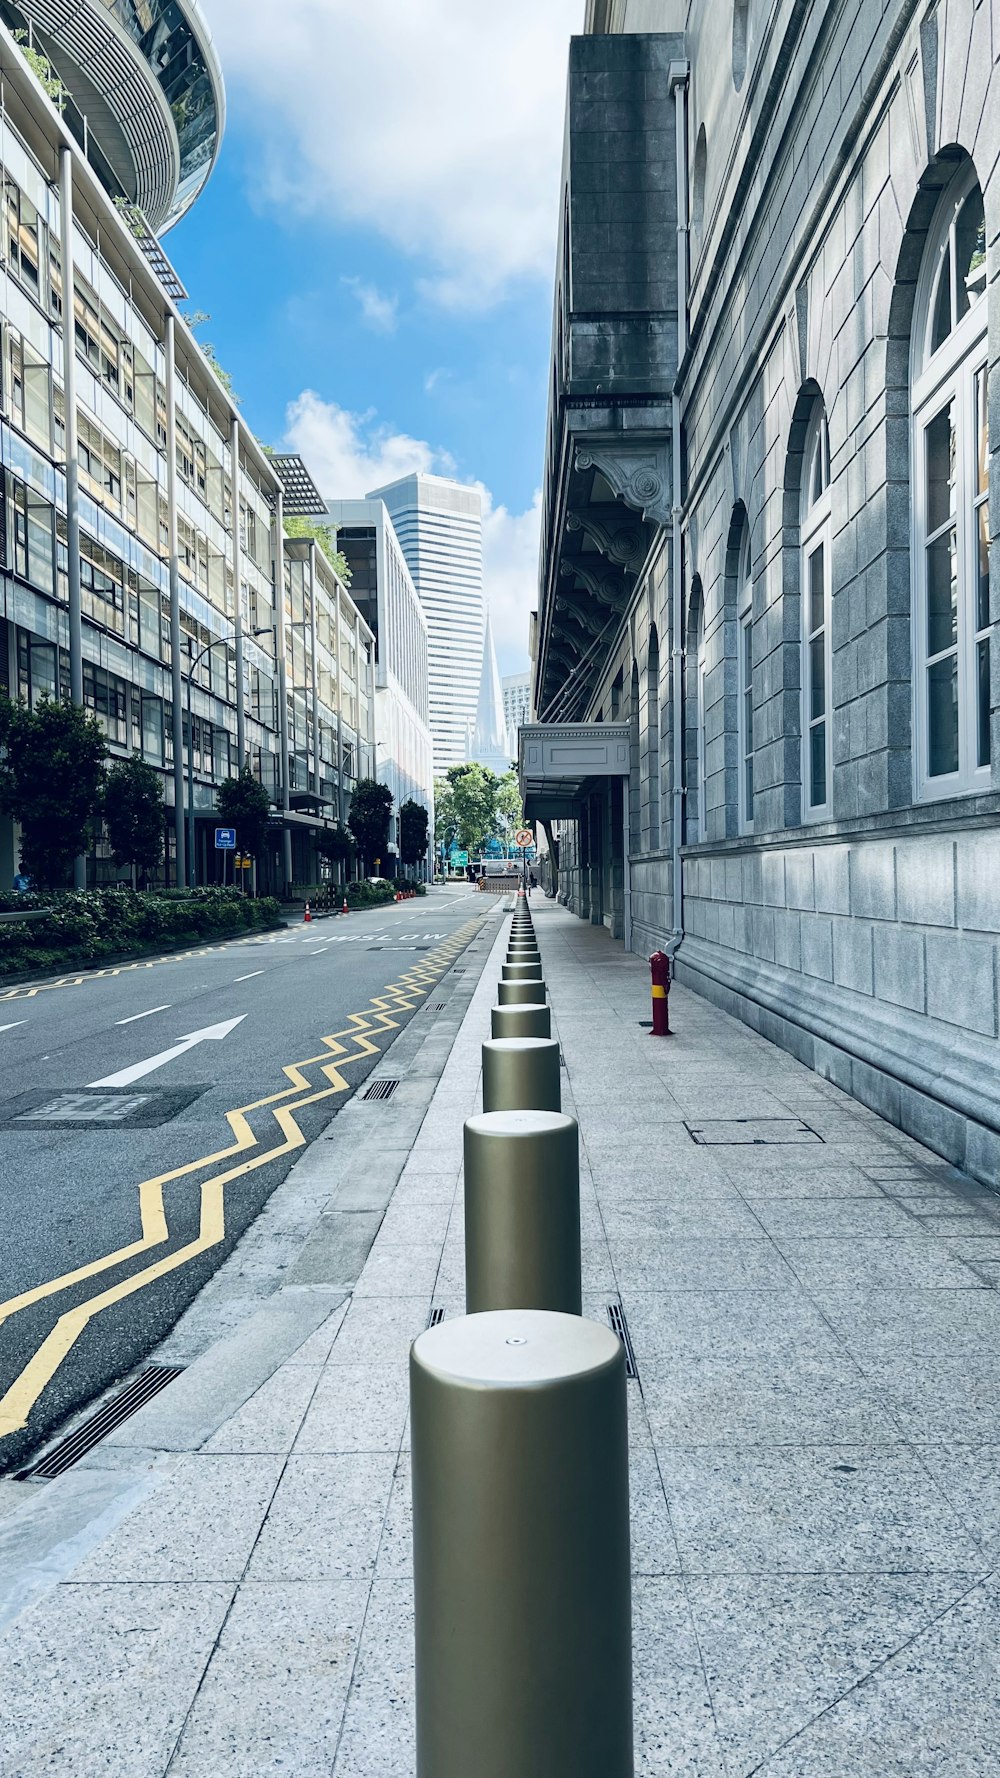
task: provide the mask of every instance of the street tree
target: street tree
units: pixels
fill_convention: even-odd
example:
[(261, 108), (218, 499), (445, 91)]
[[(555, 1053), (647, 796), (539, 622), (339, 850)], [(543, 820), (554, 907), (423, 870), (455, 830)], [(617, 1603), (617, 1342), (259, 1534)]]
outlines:
[(108, 771), (105, 782), (103, 810), (113, 861), (120, 868), (130, 866), (133, 887), (160, 863), (163, 854), (164, 834), (163, 784), (160, 774), (138, 754), (134, 753), (130, 758), (115, 762)]
[(237, 777), (229, 777), (220, 784), (216, 798), (216, 807), (221, 824), (235, 829), (238, 848), (259, 860), (263, 852), (270, 821), (270, 803), (266, 789), (254, 775), (248, 763), (244, 763)]
[(524, 809), (516, 772), (510, 771), (499, 778), (496, 799), (496, 833), (509, 853), (514, 844), (514, 837), (518, 829), (524, 825)]
[(497, 819), (497, 807), (496, 802), (499, 780), (492, 771), (477, 763), (449, 767), (447, 774), (461, 847), (471, 853), (481, 851), (495, 834)]
[(330, 863), (347, 864), (355, 857), (356, 847), (354, 837), (346, 825), (336, 821), (317, 835), (316, 844), (319, 855)]
[(100, 809), (107, 744), (95, 717), (69, 702), (43, 698), (33, 710), (0, 694), (0, 809), (21, 826), (21, 868), (40, 888), (53, 889), (70, 881), (74, 859), (90, 849), (93, 822)]
[(392, 792), (387, 786), (369, 778), (359, 780), (352, 795), (348, 823), (355, 840), (363, 865), (369, 869), (387, 856), (392, 806)]
[(414, 866), (426, 857), (429, 843), (429, 816), (426, 807), (409, 798), (400, 805), (400, 857), (404, 866)]

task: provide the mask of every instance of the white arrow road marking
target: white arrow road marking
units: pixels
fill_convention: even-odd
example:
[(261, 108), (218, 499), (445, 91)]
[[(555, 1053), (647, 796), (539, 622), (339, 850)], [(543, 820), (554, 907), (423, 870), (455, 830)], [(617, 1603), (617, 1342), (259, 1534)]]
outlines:
[(234, 979), (237, 983), (246, 981), (265, 974), (263, 970), (258, 970)]
[(136, 1014), (116, 1022), (116, 1025), (123, 1026), (146, 1018), (160, 1012), (170, 1009), (170, 1002), (165, 1004)]
[(174, 1047), (147, 1060), (132, 1065), (114, 1074), (88, 1084), (92, 1087), (111, 1088), (126, 1087), (184, 1054), (197, 1045), (206, 1041), (220, 1041), (227, 1037), (248, 1015), (241, 1015), (236, 1018), (204, 1029), (182, 1038)]
[(25, 1020), (19, 1020), (4, 1025), (0, 1025), (0, 1033), (14, 1029), (29, 1022)]

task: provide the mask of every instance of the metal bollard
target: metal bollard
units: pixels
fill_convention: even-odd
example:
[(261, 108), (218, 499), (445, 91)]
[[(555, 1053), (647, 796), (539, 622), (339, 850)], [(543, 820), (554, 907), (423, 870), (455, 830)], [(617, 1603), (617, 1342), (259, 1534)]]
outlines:
[(609, 1328), (576, 1316), (517, 1310), (446, 1320), (418, 1337), (410, 1354), (415, 1615), (417, 1778), (634, 1778), (627, 1416), (624, 1348)]
[(491, 1009), (491, 1034), (492, 1038), (527, 1037), (551, 1038), (551, 1017), (549, 1007), (541, 1003), (498, 1005)]
[(503, 964), (502, 969), (502, 981), (517, 981), (541, 979), (541, 963), (516, 961)]
[(539, 975), (532, 979), (523, 981), (501, 981), (497, 988), (498, 1005), (503, 1006), (518, 1004), (532, 1004), (545, 1002), (547, 998), (545, 984)]
[(651, 1036), (672, 1035), (669, 1021), (668, 997), (670, 988), (671, 968), (669, 957), (661, 951), (657, 951), (649, 958), (652, 981), (652, 1012), (653, 1016)]
[(520, 959), (531, 960), (541, 956), (536, 940), (512, 940), (508, 946), (508, 960), (515, 960)]
[(491, 1039), (482, 1045), (483, 1079), (483, 1111), (487, 1113), (525, 1109), (561, 1112), (560, 1050), (558, 1042), (552, 1038)]
[(467, 1119), (464, 1130), (466, 1313), (471, 1314), (492, 1310), (526, 1308), (581, 1314), (579, 1132), (575, 1119), (558, 1113), (524, 1109), (488, 1113)]

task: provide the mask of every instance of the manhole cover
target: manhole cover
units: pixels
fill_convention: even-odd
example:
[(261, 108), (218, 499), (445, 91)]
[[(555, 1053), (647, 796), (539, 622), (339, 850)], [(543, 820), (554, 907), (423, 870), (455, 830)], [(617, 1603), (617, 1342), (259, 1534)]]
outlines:
[(124, 1089), (88, 1088), (40, 1091), (23, 1094), (0, 1110), (0, 1127), (11, 1130), (94, 1129), (131, 1129), (156, 1127), (179, 1113), (207, 1090), (204, 1086), (162, 1091), (137, 1092)]
[(710, 1121), (701, 1124), (685, 1123), (694, 1142), (704, 1145), (753, 1145), (814, 1144), (823, 1139), (798, 1119), (735, 1119)]

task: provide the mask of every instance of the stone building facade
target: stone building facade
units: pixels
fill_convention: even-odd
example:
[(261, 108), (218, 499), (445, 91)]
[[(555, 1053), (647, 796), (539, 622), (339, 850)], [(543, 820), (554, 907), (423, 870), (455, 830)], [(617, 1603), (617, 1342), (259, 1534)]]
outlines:
[[(573, 41), (549, 431), (542, 583), (535, 633), (535, 705), (541, 724), (629, 724), (630, 775), (565, 784), (562, 801), (528, 778), (529, 808), (559, 821), (561, 896), (640, 950), (667, 945), (678, 978), (738, 1015), (954, 1161), (995, 1184), (1000, 1170), (1000, 1057), (997, 993), (1000, 875), (1000, 565), (998, 228), (1000, 224), (1000, 10), (994, 0), (835, 0), (724, 0), (719, 4), (590, 0), (586, 35)], [(642, 190), (630, 292), (617, 281), (626, 235), (616, 236), (615, 189)], [(580, 575), (574, 540), (599, 506), (605, 543)], [(586, 385), (590, 336), (607, 343), (617, 326), (632, 352), (618, 351)], [(594, 322), (598, 309), (588, 277), (615, 316)]]

